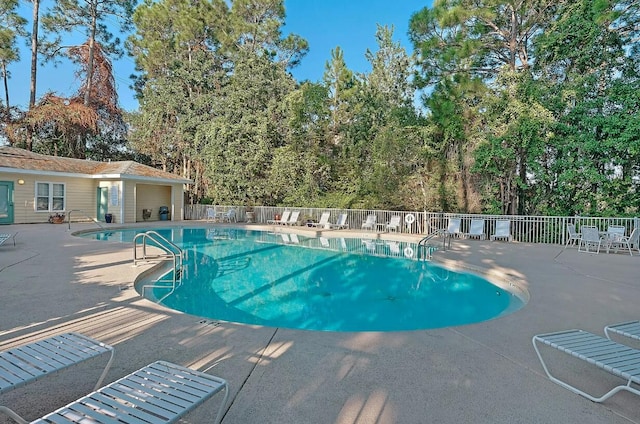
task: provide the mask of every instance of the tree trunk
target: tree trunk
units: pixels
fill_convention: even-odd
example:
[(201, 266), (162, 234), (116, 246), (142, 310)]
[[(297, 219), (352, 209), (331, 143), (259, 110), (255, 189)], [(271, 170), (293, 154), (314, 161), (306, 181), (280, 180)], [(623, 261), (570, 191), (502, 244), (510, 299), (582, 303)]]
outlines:
[[(30, 86), (30, 94), (29, 109), (31, 109), (35, 106), (36, 98), (36, 83), (37, 65), (38, 43), (38, 32), (39, 8), (40, 0), (33, 0), (33, 13), (32, 17), (33, 21), (31, 41), (31, 63)], [(28, 150), (31, 150), (30, 146)]]
[(5, 92), (6, 112), (6, 122), (10, 122), (10, 105), (9, 98), (8, 79), (6, 66), (6, 62), (2, 60), (2, 66), (3, 80)]

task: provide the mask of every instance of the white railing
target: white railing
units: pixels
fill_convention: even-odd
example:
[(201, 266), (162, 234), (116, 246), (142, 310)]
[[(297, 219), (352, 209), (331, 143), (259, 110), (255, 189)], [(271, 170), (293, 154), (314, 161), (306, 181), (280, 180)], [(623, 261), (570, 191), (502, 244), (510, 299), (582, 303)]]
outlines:
[[(344, 213), (348, 215), (347, 223), (350, 229), (362, 230), (362, 225), (368, 215), (375, 215), (377, 227), (373, 230), (384, 230), (391, 217), (397, 215), (401, 217), (400, 233), (419, 234), (427, 235), (437, 230), (447, 228), (449, 218), (461, 218), (461, 232), (468, 232), (471, 219), (485, 219), (485, 232), (487, 239), (494, 233), (496, 220), (511, 220), (511, 232), (514, 241), (533, 243), (556, 244), (565, 244), (568, 239), (566, 224), (574, 223), (578, 230), (583, 225), (593, 225), (604, 231), (610, 225), (623, 225), (626, 229), (626, 234), (630, 234), (635, 227), (640, 227), (640, 217), (595, 217), (573, 216), (535, 216), (467, 214), (432, 212), (349, 209), (290, 207), (253, 207), (255, 223), (264, 224), (282, 214), (285, 210), (300, 211), (298, 225), (304, 225), (308, 219), (318, 222), (323, 212), (330, 212), (330, 222), (335, 223), (339, 215)], [(185, 205), (185, 220), (206, 220), (206, 209), (212, 205)], [(233, 207), (237, 212), (238, 222), (246, 222), (247, 208), (243, 206), (223, 205), (215, 207), (219, 210), (227, 210)], [(640, 240), (636, 240), (632, 242), (636, 247)]]

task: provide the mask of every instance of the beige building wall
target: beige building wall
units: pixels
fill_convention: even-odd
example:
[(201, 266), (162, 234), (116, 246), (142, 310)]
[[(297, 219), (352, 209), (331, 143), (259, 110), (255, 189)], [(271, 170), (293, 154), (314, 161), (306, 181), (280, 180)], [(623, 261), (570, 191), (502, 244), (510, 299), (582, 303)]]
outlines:
[(137, 222), (136, 209), (136, 183), (131, 181), (123, 181), (123, 191), (122, 189), (123, 197), (123, 208), (124, 220), (121, 222), (128, 223), (132, 223)]
[[(74, 210), (80, 210), (71, 214), (79, 219), (85, 214), (95, 218), (96, 212), (96, 193), (97, 185), (96, 181), (84, 178), (62, 177), (0, 173), (0, 181), (14, 181), (14, 223), (47, 223), (52, 212), (35, 210), (36, 182), (51, 183), (65, 183), (65, 213)], [(19, 185), (19, 179), (25, 182)]]
[(130, 223), (143, 221), (143, 209), (151, 209), (151, 215), (149, 221), (159, 221), (159, 206), (169, 206), (170, 220), (177, 221), (182, 220), (184, 216), (184, 205), (183, 184), (142, 184), (132, 180), (102, 180), (82, 177), (56, 176), (38, 176), (29, 174), (0, 172), (0, 181), (13, 181), (14, 223), (47, 223), (52, 212), (35, 210), (36, 192), (36, 183), (63, 183), (65, 187), (65, 213), (68, 217), (69, 211), (72, 211), (72, 221), (97, 219), (98, 206), (97, 192), (99, 187), (108, 189), (107, 212), (112, 214), (114, 218), (114, 223)]
[[(147, 221), (159, 221), (159, 210), (160, 206), (168, 206), (171, 213), (171, 207), (172, 193), (171, 186), (167, 185), (159, 185), (143, 184), (137, 183), (135, 190), (136, 193), (135, 210), (136, 221), (139, 222), (143, 221), (143, 209), (151, 209), (151, 218)], [(173, 213), (170, 218), (173, 219)]]

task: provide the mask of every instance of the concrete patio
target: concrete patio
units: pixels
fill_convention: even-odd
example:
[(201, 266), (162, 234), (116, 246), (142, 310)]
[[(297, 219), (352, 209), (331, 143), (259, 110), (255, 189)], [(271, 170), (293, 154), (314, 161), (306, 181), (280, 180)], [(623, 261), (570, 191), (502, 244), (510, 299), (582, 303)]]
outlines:
[[(626, 254), (587, 254), (558, 246), (454, 239), (450, 251), (436, 253), (435, 259), (453, 266), (473, 266), (506, 276), (528, 290), (531, 299), (524, 308), (508, 316), (477, 324), (443, 329), (392, 333), (341, 333), (301, 331), (217, 322), (172, 311), (141, 298), (133, 288), (133, 280), (150, 265), (132, 267), (132, 245), (74, 237), (65, 225), (37, 224), (2, 227), (2, 232), (18, 232), (16, 243), (0, 246), (0, 351), (66, 331), (77, 331), (115, 346), (115, 359), (105, 384), (159, 359), (207, 371), (228, 380), (231, 393), (223, 424), (282, 423), (346, 424), (387, 423), (640, 423), (640, 398), (623, 391), (602, 404), (593, 403), (551, 382), (545, 375), (531, 344), (532, 335), (577, 327), (602, 335), (604, 325), (640, 318), (640, 257)], [(9, 406), (27, 419), (35, 419), (90, 392), (105, 363), (100, 358), (0, 396), (0, 404)], [(545, 349), (551, 369), (592, 393), (602, 394), (621, 381), (585, 363)], [(185, 423), (203, 423), (212, 419), (222, 398), (218, 395), (187, 416)], [(72, 224), (72, 231), (96, 227), (92, 224)], [(207, 225), (202, 222), (185, 222), (181, 225)], [(1, 416), (0, 423), (12, 422)]]

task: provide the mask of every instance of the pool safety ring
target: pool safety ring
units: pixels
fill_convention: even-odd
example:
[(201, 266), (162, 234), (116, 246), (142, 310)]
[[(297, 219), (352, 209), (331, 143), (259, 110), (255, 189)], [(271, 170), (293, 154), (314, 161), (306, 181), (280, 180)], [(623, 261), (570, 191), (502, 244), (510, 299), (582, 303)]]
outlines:
[(414, 254), (414, 252), (412, 248), (411, 247), (407, 247), (404, 249), (404, 253), (405, 257), (410, 258), (412, 258)]
[(409, 214), (405, 216), (405, 221), (407, 225), (410, 225), (414, 223), (416, 218), (414, 214)]

